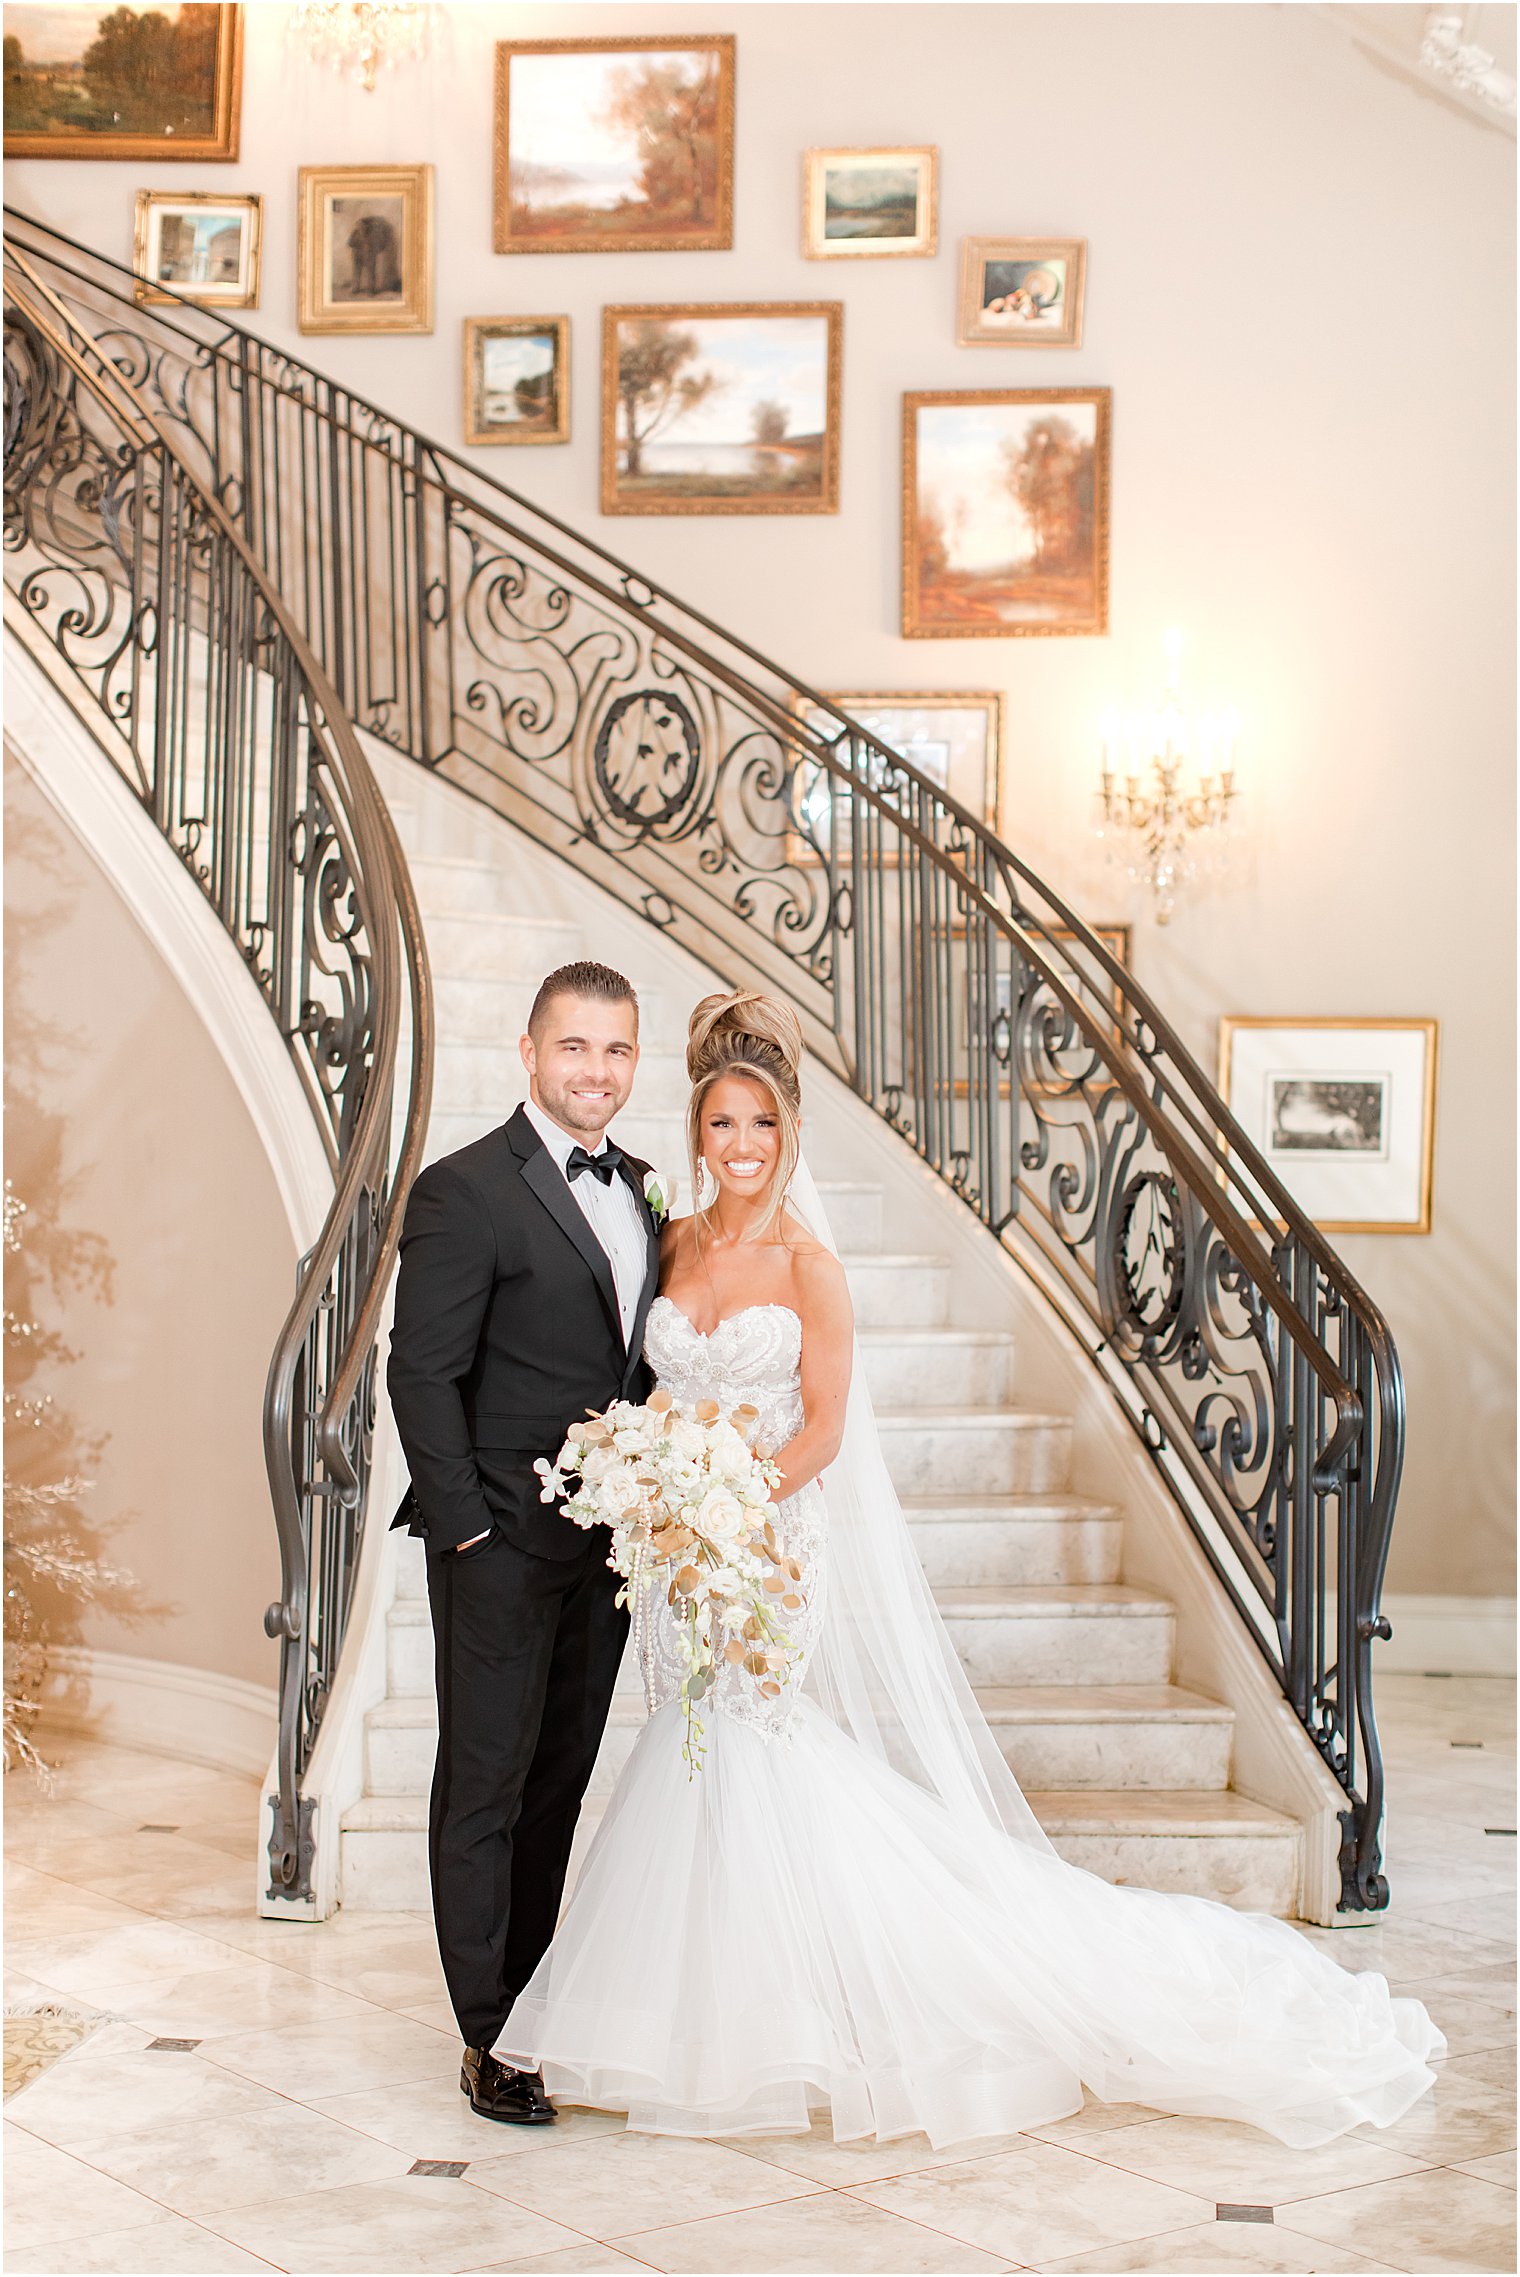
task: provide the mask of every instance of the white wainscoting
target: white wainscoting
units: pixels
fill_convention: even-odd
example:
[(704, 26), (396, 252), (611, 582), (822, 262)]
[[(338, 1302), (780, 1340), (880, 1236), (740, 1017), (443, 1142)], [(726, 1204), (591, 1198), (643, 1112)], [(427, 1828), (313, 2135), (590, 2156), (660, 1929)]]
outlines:
[(269, 1765), (278, 1712), (276, 1689), (209, 1670), (86, 1647), (61, 1647), (51, 1650), (42, 1706), (41, 1733), (75, 1731), (147, 1752), (260, 1777)]
[(1517, 1669), (1515, 1599), (1392, 1593), (1384, 1595), (1383, 1607), (1392, 1627), (1392, 1638), (1373, 1647), (1374, 1688), (1379, 1672), (1428, 1673), (1513, 1677)]

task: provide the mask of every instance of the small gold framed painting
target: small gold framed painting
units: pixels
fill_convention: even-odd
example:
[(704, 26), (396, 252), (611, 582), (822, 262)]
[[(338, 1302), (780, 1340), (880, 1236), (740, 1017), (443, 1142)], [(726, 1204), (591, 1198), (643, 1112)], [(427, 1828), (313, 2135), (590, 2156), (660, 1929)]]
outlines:
[(805, 153), (803, 253), (808, 259), (934, 255), (937, 243), (937, 151), (934, 147), (814, 149)]
[(602, 511), (609, 514), (769, 514), (837, 512), (842, 304), (838, 302), (674, 304), (605, 307), (603, 314)]
[(957, 338), (960, 345), (1081, 347), (1087, 243), (1081, 240), (970, 238), (963, 240)]
[(909, 638), (1099, 635), (1107, 631), (1110, 391), (1105, 388), (914, 392), (903, 397), (902, 632)]
[(735, 38), (721, 34), (504, 40), (496, 44), (494, 250), (499, 253), (727, 250), (732, 247)]
[(464, 319), (464, 428), (469, 445), (560, 443), (569, 438), (568, 315), (540, 317), (473, 317)]
[(1323, 1233), (1426, 1233), (1430, 1232), (1438, 1034), (1437, 1021), (1423, 1018), (1261, 1017), (1227, 1016), (1220, 1021), (1220, 1089), (1231, 1111), (1272, 1170)]
[(298, 322), (303, 333), (423, 333), (433, 329), (433, 167), (413, 166), (300, 168), (299, 173)]
[(139, 191), (136, 196), (133, 267), (137, 277), (136, 297), (140, 306), (188, 299), (204, 306), (232, 308), (256, 307), (259, 303), (262, 199), (257, 195)]

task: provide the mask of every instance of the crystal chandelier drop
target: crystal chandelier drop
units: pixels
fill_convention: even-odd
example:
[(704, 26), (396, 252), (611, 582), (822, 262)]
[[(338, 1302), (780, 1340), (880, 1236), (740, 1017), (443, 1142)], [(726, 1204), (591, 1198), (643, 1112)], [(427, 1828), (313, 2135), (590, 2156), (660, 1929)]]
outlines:
[[(1102, 770), (1096, 826), (1130, 876), (1152, 890), (1158, 925), (1170, 922), (1180, 885), (1219, 863), (1226, 835), (1239, 818), (1233, 763), (1239, 723), (1234, 711), (1193, 716), (1183, 708), (1179, 687), (1182, 635), (1174, 631), (1166, 635), (1167, 675), (1160, 702), (1149, 711), (1123, 714), (1112, 708), (1104, 718)], [(1196, 781), (1188, 777), (1189, 761), (1196, 765)]]
[(339, 72), (359, 77), (366, 92), (374, 92), (378, 72), (423, 59), (429, 44), (432, 9), (424, 0), (296, 0), (290, 23), (290, 36), (305, 48), (311, 60)]

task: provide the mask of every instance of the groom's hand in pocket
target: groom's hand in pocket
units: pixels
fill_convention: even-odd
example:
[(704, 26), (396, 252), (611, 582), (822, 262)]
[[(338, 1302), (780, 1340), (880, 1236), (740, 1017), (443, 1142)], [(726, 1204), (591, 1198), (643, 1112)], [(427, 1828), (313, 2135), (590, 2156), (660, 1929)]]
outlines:
[(455, 1560), (464, 1560), (480, 1554), (487, 1548), (496, 1537), (496, 1529), (492, 1527), (481, 1534), (454, 1546), (448, 1554)]

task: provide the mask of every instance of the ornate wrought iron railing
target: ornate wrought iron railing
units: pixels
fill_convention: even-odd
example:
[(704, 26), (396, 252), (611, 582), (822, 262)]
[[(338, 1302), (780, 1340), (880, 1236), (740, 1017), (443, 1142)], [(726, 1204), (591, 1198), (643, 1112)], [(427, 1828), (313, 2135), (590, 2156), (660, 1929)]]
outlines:
[(1343, 1795), (1343, 1904), (1381, 1907), (1382, 1767), (1371, 1694), (1371, 1652), (1403, 1454), (1404, 1406), (1399, 1363), (1383, 1318), (1259, 1155), (1157, 1006), (1071, 909), (982, 823), (823, 698), (589, 539), (287, 354), (196, 308), (136, 309), (124, 271), (16, 216), (10, 225), (102, 347), (175, 430), (266, 566), (360, 725), (480, 797), (717, 967), (782, 989), (802, 1013), (813, 1047), (936, 1171), (1033, 1278), (1102, 1373)]
[[(309, 1895), (312, 1836), (302, 1781), (342, 1652), (366, 1509), (376, 1400), (376, 1332), (407, 1190), (420, 1158), (431, 1086), (431, 998), (421, 929), (404, 860), (356, 735), (326, 676), (234, 522), (184, 457), (176, 434), (91, 340), (25, 253), (8, 245), (5, 271), (6, 581), (12, 600), (93, 702), (99, 741), (229, 932), (291, 1051), (332, 1170), (333, 1196), (271, 1359), (264, 1400), (264, 1448), (280, 1547), (281, 1587), (265, 1626), (280, 1643), (278, 1770), (269, 1846), (271, 1895)], [(393, 1135), (393, 1102), (404, 1075), (406, 1111)], [(409, 998), (410, 1032), (403, 1061), (402, 1015)]]

